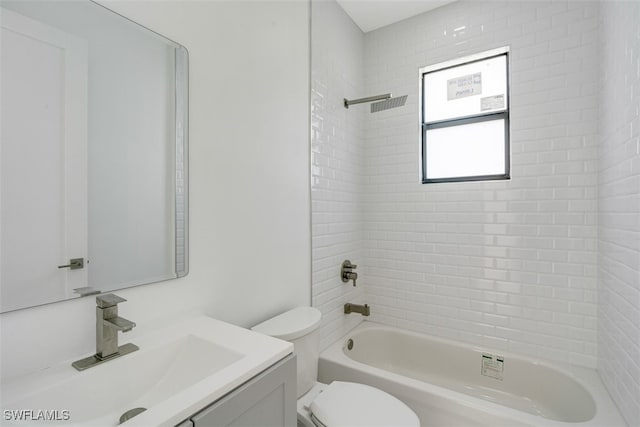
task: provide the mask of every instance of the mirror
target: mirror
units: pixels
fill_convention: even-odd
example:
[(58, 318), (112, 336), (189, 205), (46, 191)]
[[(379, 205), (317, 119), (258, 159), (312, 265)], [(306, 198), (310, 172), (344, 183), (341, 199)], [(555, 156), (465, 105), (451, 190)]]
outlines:
[(89, 0), (63, 1), (1, 1), (0, 5), (1, 31), (0, 216), (0, 312), (3, 312), (185, 276), (188, 270), (187, 233), (187, 144), (188, 138), (187, 103), (187, 52), (184, 47)]

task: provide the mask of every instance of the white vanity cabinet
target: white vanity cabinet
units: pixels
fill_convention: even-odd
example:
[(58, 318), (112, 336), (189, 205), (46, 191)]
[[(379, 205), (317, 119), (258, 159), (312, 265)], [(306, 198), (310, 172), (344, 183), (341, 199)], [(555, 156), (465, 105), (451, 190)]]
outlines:
[(296, 359), (294, 355), (289, 355), (280, 361), (197, 413), (176, 427), (196, 427), (241, 426), (245, 427), (290, 426), (295, 426), (297, 422), (296, 395)]

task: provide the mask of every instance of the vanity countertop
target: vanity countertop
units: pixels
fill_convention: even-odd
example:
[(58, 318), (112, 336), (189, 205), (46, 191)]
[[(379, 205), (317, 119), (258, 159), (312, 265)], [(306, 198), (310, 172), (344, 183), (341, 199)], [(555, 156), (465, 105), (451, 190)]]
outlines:
[[(174, 426), (223, 396), (293, 352), (293, 344), (264, 335), (205, 316), (198, 316), (136, 337), (132, 340), (141, 349), (80, 373), (71, 367), (71, 361), (2, 384), (3, 425), (24, 425), (24, 423), (7, 420), (6, 411), (33, 411), (25, 413), (12, 412), (10, 416), (55, 417), (54, 425), (117, 425), (120, 417), (126, 411), (139, 407), (148, 409), (126, 422), (127, 426)], [(124, 334), (121, 342), (129, 341)], [(43, 414), (37, 411), (51, 411)]]

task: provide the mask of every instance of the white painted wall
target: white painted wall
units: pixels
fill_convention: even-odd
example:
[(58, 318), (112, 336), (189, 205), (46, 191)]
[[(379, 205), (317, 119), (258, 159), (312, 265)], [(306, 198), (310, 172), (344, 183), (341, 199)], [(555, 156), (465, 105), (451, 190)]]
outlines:
[(598, 198), (599, 205), (598, 256), (598, 276), (599, 282), (598, 305), (598, 368), (604, 383), (630, 426), (640, 424), (640, 55), (640, 4), (636, 2), (608, 2), (601, 5), (602, 32), (600, 90), (600, 130)]
[[(190, 274), (185, 278), (121, 291), (117, 293), (129, 301), (121, 305), (120, 314), (138, 324), (132, 332), (122, 337), (122, 341), (135, 341), (136, 335), (180, 317), (202, 313), (243, 326), (250, 326), (288, 308), (310, 303), (310, 223), (308, 106), (309, 102), (309, 14), (307, 2), (114, 2), (107, 3), (114, 10), (185, 45), (190, 54)], [(0, 315), (0, 375), (3, 380), (66, 361), (70, 362), (95, 351), (95, 300), (89, 297)]]
[[(594, 367), (596, 363), (596, 223), (597, 149), (598, 3), (565, 1), (493, 2), (460, 1), (364, 35), (366, 93), (390, 92), (410, 96), (405, 107), (369, 115), (365, 125), (366, 152), (365, 263), (367, 274), (363, 279), (372, 309), (372, 319), (414, 330), (498, 349)], [(463, 183), (421, 184), (419, 175), (418, 68), (506, 45), (510, 46), (512, 179), (508, 181)]]
[(356, 281), (357, 286), (353, 287), (351, 282), (346, 284), (341, 281), (340, 268), (343, 261), (348, 259), (358, 266), (356, 272), (362, 277), (366, 277), (363, 261), (362, 235), (363, 229), (362, 210), (364, 158), (364, 115), (368, 105), (355, 105), (346, 110), (343, 105), (343, 98), (354, 99), (364, 97), (363, 53), (364, 35), (335, 1), (313, 1), (312, 6), (312, 90), (311, 94), (312, 170), (312, 203), (313, 305), (322, 311), (323, 315), (320, 331), (322, 348), (326, 347), (363, 320), (359, 314), (343, 315), (343, 305), (348, 302), (359, 304), (365, 303), (363, 281)]

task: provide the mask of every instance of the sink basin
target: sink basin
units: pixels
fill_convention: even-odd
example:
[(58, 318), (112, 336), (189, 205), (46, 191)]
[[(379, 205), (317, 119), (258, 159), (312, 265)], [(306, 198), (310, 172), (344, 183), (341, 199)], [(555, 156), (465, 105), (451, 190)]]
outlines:
[[(121, 415), (134, 408), (145, 408), (145, 411), (127, 421), (125, 425), (174, 425), (182, 421), (292, 352), (291, 344), (262, 335), (206, 317), (201, 317), (134, 339), (140, 350), (79, 373), (67, 363), (15, 381), (2, 387), (2, 410), (32, 410), (52, 411), (57, 418), (69, 418), (51, 422), (57, 425), (118, 425)], [(15, 422), (19, 426), (25, 422)]]
[(189, 335), (153, 349), (153, 355), (148, 351), (139, 351), (130, 355), (114, 360), (53, 385), (48, 388), (12, 402), (13, 408), (66, 409), (72, 417), (69, 421), (82, 424), (92, 421), (97, 424), (113, 425), (126, 410), (138, 407), (149, 408), (222, 369), (240, 359), (243, 355), (192, 335)]

